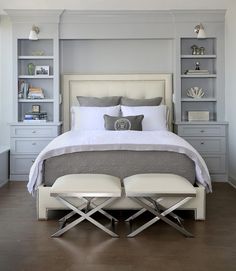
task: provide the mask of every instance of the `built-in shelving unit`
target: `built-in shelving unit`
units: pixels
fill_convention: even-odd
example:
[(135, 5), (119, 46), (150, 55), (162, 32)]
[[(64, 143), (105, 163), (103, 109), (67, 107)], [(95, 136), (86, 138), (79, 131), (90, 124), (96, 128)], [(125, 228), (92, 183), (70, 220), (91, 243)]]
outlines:
[[(199, 39), (192, 37), (179, 38), (179, 58), (177, 66), (177, 95), (176, 111), (175, 132), (187, 141), (201, 154), (207, 165), (210, 173), (213, 180), (227, 180), (227, 123), (224, 119), (224, 94), (224, 75), (222, 67), (223, 63), (222, 58), (224, 51), (221, 41), (215, 37), (211, 37), (204, 39)], [(205, 111), (209, 112), (209, 120), (205, 121), (200, 119), (193, 121), (189, 121), (188, 111)], [(188, 90), (196, 87), (201, 88), (205, 95), (200, 98), (192, 98), (187, 95)], [(192, 45), (205, 48), (205, 54), (201, 55), (197, 54), (193, 54)], [(201, 70), (205, 70), (205, 74), (194, 74), (200, 71), (194, 71), (199, 65)]]
[[(210, 115), (209, 121), (217, 121), (217, 109), (216, 105), (217, 101), (217, 86), (216, 82), (217, 78), (217, 67), (216, 63), (217, 59), (216, 48), (216, 39), (214, 38), (199, 39), (193, 38), (180, 38), (180, 58), (181, 82), (180, 80), (181, 88), (181, 121), (188, 121), (188, 111), (209, 111)], [(187, 90), (194, 87), (198, 87), (202, 89), (205, 95), (201, 98), (191, 98), (187, 96)], [(186, 74), (186, 70), (195, 70), (197, 61), (200, 65), (200, 70), (207, 70), (210, 74)], [(192, 45), (205, 48), (205, 55), (196, 55), (192, 54)]]
[[(32, 88), (42, 89), (45, 99), (34, 99), (28, 98), (28, 91), (27, 89), (24, 99), (18, 94), (17, 105), (18, 109), (17, 114), (17, 118), (18, 122), (24, 122), (24, 116), (27, 112), (31, 112), (33, 105), (40, 105), (40, 111), (47, 112), (47, 122), (58, 122), (58, 116), (56, 116), (55, 112), (58, 106), (58, 97), (57, 93), (58, 91), (55, 87), (55, 80), (58, 80), (58, 73), (55, 78), (54, 71), (55, 58), (54, 55), (54, 39), (41, 39), (37, 41), (33, 41), (26, 39), (18, 39), (17, 42), (17, 77), (18, 81), (17, 83), (18, 93), (20, 92), (20, 87), (22, 83), (26, 83), (28, 89)], [(35, 70), (37, 66), (40, 67), (44, 67), (45, 66), (49, 68), (49, 74), (43, 75), (36, 74)], [(29, 69), (29, 65), (33, 66), (33, 71)], [(33, 125), (33, 122), (29, 123)], [(34, 55), (39, 54), (41, 55)]]
[[(18, 23), (14, 24), (13, 47), (13, 58), (14, 62), (13, 69), (13, 76), (14, 82), (13, 87), (14, 107), (14, 118), (11, 124), (11, 139), (10, 162), (10, 180), (27, 180), (28, 178), (30, 169), (36, 158), (43, 148), (50, 143), (51, 140), (60, 134), (61, 130), (61, 124), (59, 118), (59, 99), (60, 95), (59, 84), (59, 42), (58, 27), (57, 23), (59, 14), (57, 11), (54, 16), (55, 24), (43, 24), (44, 26), (40, 31), (40, 39), (32, 41), (28, 39), (29, 33), (33, 23), (28, 24), (28, 28), (23, 24)], [(39, 109), (41, 115), (37, 114)], [(19, 31), (14, 31), (16, 27)]]

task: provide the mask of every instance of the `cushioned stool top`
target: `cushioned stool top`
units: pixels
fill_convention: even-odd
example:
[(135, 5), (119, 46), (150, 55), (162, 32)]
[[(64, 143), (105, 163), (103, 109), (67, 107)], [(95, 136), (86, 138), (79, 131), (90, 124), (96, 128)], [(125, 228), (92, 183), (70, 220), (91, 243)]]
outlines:
[(90, 197), (121, 197), (121, 183), (119, 178), (113, 176), (101, 174), (69, 174), (71, 175), (66, 175), (58, 178), (55, 182), (51, 188), (50, 193), (53, 197), (55, 195), (62, 194), (71, 196)]
[(124, 179), (124, 184), (126, 196), (145, 196), (157, 194), (160, 195), (175, 195), (188, 194), (194, 196), (196, 193), (196, 191), (192, 184), (186, 179), (180, 176), (172, 174), (139, 174), (128, 177)]

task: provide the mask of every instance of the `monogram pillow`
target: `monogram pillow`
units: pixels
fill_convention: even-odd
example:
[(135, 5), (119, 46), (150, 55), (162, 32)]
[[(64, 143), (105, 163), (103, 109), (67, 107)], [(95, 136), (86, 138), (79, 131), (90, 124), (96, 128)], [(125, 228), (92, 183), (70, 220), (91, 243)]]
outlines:
[(144, 115), (129, 116), (119, 117), (115, 117), (107, 115), (104, 115), (104, 125), (106, 130), (127, 130), (131, 130), (142, 131), (142, 121), (144, 117)]

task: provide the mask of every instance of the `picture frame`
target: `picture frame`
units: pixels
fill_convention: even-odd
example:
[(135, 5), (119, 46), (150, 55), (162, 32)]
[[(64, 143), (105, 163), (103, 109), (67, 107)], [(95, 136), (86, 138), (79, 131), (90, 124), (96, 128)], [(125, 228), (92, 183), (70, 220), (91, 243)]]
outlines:
[(40, 113), (40, 105), (32, 105), (32, 112), (35, 113)]
[(49, 66), (35, 66), (35, 73), (36, 77), (38, 75), (49, 75)]

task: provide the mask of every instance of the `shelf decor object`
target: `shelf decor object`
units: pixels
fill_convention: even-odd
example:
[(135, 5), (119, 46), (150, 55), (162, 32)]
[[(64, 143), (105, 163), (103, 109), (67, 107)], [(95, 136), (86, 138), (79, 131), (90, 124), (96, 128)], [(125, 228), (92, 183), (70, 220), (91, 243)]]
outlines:
[(209, 111), (188, 111), (188, 121), (209, 121)]
[(196, 87), (194, 87), (187, 90), (187, 96), (193, 98), (198, 98), (198, 99), (203, 97), (205, 94), (202, 89), (203, 88)]

